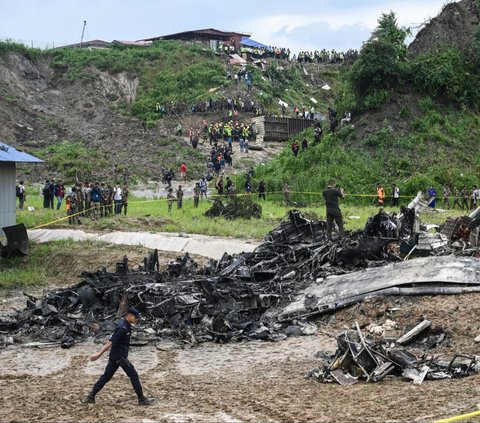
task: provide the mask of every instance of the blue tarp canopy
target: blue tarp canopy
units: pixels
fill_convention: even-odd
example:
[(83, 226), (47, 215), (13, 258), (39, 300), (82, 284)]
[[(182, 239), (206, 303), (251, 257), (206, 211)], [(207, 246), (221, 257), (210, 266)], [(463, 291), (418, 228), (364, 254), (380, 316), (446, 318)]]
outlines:
[(10, 162), (33, 163), (42, 163), (42, 160), (31, 155), (17, 150), (15, 148), (3, 143), (0, 140), (0, 162)]
[(270, 47), (251, 39), (252, 38), (244, 37), (243, 37), (239, 43), (245, 46), (257, 48), (261, 48), (270, 49)]

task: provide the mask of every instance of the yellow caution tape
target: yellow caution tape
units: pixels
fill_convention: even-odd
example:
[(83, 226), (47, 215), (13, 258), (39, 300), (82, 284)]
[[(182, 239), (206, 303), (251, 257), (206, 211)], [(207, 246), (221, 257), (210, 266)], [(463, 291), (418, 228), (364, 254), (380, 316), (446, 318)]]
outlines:
[[(85, 209), (80, 212), (57, 219), (28, 229), (39, 229), (68, 219), (77, 216), (95, 209), (94, 207), (87, 209)], [(177, 199), (160, 198), (160, 199), (145, 200), (129, 201), (127, 205), (143, 203), (164, 202), (172, 201), (176, 203)], [(322, 195), (322, 192), (313, 192), (293, 191), (289, 191), (289, 195), (297, 194), (310, 195)], [(376, 194), (345, 194), (345, 196), (352, 197), (376, 197)], [(227, 198), (232, 196), (232, 194), (225, 194), (220, 195), (211, 193), (209, 196), (211, 198), (218, 198), (223, 197)], [(259, 193), (256, 192), (250, 192), (252, 193), (233, 194), (235, 196), (253, 196)], [(284, 194), (283, 191), (269, 191), (264, 194), (268, 195), (279, 194)], [(109, 206), (114, 207), (114, 202)], [(106, 207), (104, 204), (100, 207)], [(403, 196), (404, 199), (407, 196)], [(412, 198), (411, 196), (406, 198)]]
[(446, 423), (455, 422), (459, 421), (466, 420), (473, 417), (480, 416), (480, 411), (476, 411), (470, 413), (452, 417), (439, 420), (437, 420), (432, 423)]

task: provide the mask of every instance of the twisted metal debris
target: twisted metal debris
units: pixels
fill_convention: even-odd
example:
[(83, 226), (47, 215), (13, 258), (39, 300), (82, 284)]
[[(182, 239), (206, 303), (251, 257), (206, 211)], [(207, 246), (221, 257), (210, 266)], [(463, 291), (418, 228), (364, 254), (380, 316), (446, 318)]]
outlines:
[[(394, 237), (394, 228), (403, 233), (412, 233), (397, 216), (380, 212), (381, 216), (368, 222), (365, 230), (352, 233), (342, 240), (327, 241), (325, 237), (326, 222), (306, 220), (298, 211), (291, 211), (288, 219), (267, 235), (264, 242), (254, 252), (231, 256), (225, 254), (220, 261), (211, 261), (206, 267), (200, 267), (187, 255), (173, 260), (163, 272), (159, 270), (158, 252), (154, 251), (146, 257), (143, 268), (134, 271), (129, 269), (127, 257), (118, 264), (115, 272), (100, 271), (83, 273), (83, 281), (74, 286), (47, 291), (42, 299), (27, 295), (27, 307), (0, 321), (0, 332), (21, 341), (30, 339), (61, 343), (64, 348), (90, 336), (105, 337), (114, 327), (114, 320), (123, 314), (129, 304), (141, 310), (145, 318), (138, 328), (137, 340), (153, 341), (166, 336), (177, 337), (188, 343), (211, 341), (223, 342), (256, 339), (283, 340), (293, 320), (298, 327), (294, 332), (305, 334), (315, 333), (314, 327), (304, 320), (311, 314), (302, 315), (287, 313), (281, 319), (276, 311), (284, 309), (312, 284), (316, 286), (334, 275), (347, 276), (350, 272), (403, 260), (389, 247), (392, 242), (399, 243), (400, 239)], [(306, 295), (299, 308), (317, 314), (334, 309), (328, 305), (315, 308), (315, 297)], [(454, 249), (442, 245), (439, 254), (450, 254)], [(362, 297), (355, 297), (344, 304), (362, 300), (368, 292)], [(474, 280), (470, 282), (477, 290), (480, 283)], [(432, 248), (428, 254), (436, 254), (437, 250)]]

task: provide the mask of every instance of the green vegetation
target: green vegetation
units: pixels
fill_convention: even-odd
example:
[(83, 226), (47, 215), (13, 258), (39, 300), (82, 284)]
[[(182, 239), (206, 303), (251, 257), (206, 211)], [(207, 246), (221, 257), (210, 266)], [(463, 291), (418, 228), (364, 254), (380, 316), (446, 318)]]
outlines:
[(396, 20), (395, 13), (386, 14), (381, 14), (377, 27), (368, 41), (362, 47), (360, 57), (351, 68), (347, 75), (351, 90), (354, 95), (350, 97), (350, 102), (345, 107), (359, 111), (380, 108), (395, 98), (397, 90), (414, 90), (421, 94), (445, 100), (456, 106), (473, 107), (477, 110), (480, 105), (480, 73), (477, 68), (480, 61), (480, 29), (477, 29), (469, 47), (463, 51), (456, 48), (445, 46), (434, 51), (415, 57), (407, 57), (406, 37), (409, 33), (408, 29), (399, 27)]
[[(289, 63), (282, 61), (271, 61), (264, 70), (249, 63), (248, 70), (253, 76), (253, 100), (275, 114), (281, 111), (278, 99), (299, 107), (311, 105), (310, 97), (318, 99), (315, 109), (324, 112), (334, 98), (339, 117), (346, 110), (353, 110), (354, 124), (339, 127), (334, 135), (325, 133), (320, 145), (314, 145), (312, 129), (298, 135), (298, 139), (307, 136), (309, 149), (294, 158), (288, 144), (278, 157), (256, 170), (255, 182), (264, 178), (270, 191), (281, 191), (284, 182), (288, 182), (294, 192), (321, 192), (329, 178), (334, 177), (351, 194), (373, 193), (378, 181), (388, 187), (395, 182), (403, 194), (410, 196), (432, 184), (438, 189), (445, 184), (458, 188), (478, 183), (480, 160), (478, 155), (480, 88), (480, 28), (476, 32), (467, 50), (455, 50), (446, 46), (417, 57), (409, 57), (405, 43), (409, 30), (398, 25), (395, 14), (391, 12), (380, 16), (377, 27), (363, 47), (359, 59), (351, 66)], [(50, 57), (57, 72), (71, 79), (95, 78), (95, 69), (112, 73), (124, 72), (140, 81), (136, 99), (122, 111), (146, 121), (148, 128), (153, 127), (161, 114), (154, 112), (156, 103), (183, 102), (187, 107), (199, 99), (218, 98), (235, 93), (235, 82), (226, 80), (227, 65), (205, 45), (163, 41), (146, 48), (116, 46), (106, 50), (65, 49), (43, 52), (31, 51), (24, 46), (0, 42), (0, 54), (9, 50), (35, 55), (40, 54)], [(92, 157), (79, 141), (67, 141), (34, 153), (47, 160), (51, 169), (57, 169), (72, 180), (77, 169), (87, 175), (95, 168), (107, 166), (102, 160), (93, 162)], [(153, 168), (165, 164), (175, 167), (183, 160), (188, 160), (190, 170), (200, 172), (204, 166), (201, 153), (186, 146), (177, 146), (176, 163), (172, 162), (168, 138), (158, 141), (158, 155), (152, 158)], [(204, 233), (215, 233), (215, 229), (204, 227), (202, 222), (194, 229)], [(327, 82), (333, 89), (326, 92), (319, 87)], [(47, 125), (54, 129), (56, 122), (48, 119)], [(170, 228), (180, 228), (183, 223), (174, 222)], [(276, 220), (285, 213), (271, 213)], [(242, 231), (231, 230), (234, 236), (241, 236)], [(243, 186), (243, 180), (237, 177), (237, 186)], [(157, 227), (170, 227), (168, 223), (162, 222)], [(128, 164), (128, 152), (121, 159)], [(111, 94), (112, 102), (119, 99)], [(304, 201), (311, 201), (307, 193)]]
[(333, 93), (324, 91), (317, 85), (312, 84), (310, 79), (305, 74), (300, 64), (295, 62), (289, 64), (272, 62), (267, 68), (264, 74), (257, 66), (249, 66), (249, 70), (253, 76), (254, 85), (257, 90), (257, 100), (269, 111), (279, 114), (281, 113), (281, 107), (278, 103), (278, 99), (284, 101), (291, 107), (295, 105), (300, 108), (304, 106), (309, 107), (313, 104), (310, 99), (313, 97), (319, 102), (313, 105), (317, 111), (321, 110), (325, 111), (335, 95), (344, 92), (344, 88), (345, 84), (338, 71), (339, 66), (333, 65), (328, 69), (321, 69), (316, 65), (305, 65), (311, 72), (314, 70), (322, 84), (327, 83), (333, 87)]
[(398, 27), (394, 12), (387, 14), (382, 14), (379, 20), (378, 25), (368, 41), (363, 45), (359, 59), (354, 63), (349, 74), (349, 80), (356, 97), (359, 108), (378, 108), (391, 98), (391, 91), (404, 77), (408, 70), (406, 61), (407, 49), (404, 41), (409, 33), (408, 29)]
[(70, 180), (74, 180), (76, 175), (86, 175), (91, 174), (92, 170), (102, 168), (108, 165), (107, 160), (100, 158), (98, 154), (95, 155), (82, 144), (78, 142), (63, 141), (62, 143), (52, 145), (44, 149), (38, 150), (36, 154), (48, 163), (48, 167), (60, 173)]
[[(215, 99), (224, 94), (217, 88), (235, 84), (226, 79), (227, 68), (212, 51), (199, 44), (188, 45), (175, 41), (160, 41), (147, 48), (129, 47), (118, 45), (106, 50), (59, 49), (52, 52), (53, 57), (52, 66), (60, 72), (65, 73), (70, 80), (87, 77), (93, 78), (91, 67), (112, 73), (125, 72), (133, 76), (139, 77), (140, 85), (137, 97), (129, 110), (135, 116), (145, 121), (149, 125), (161, 116), (155, 112), (155, 104), (165, 105), (170, 102), (192, 104), (198, 100)], [(310, 97), (318, 95), (320, 102), (326, 97), (324, 92), (320, 92), (319, 87), (309, 87), (305, 81), (303, 71), (298, 64), (283, 66), (273, 63), (264, 74), (257, 66), (248, 65), (247, 69), (253, 77), (255, 91), (254, 96), (256, 101), (271, 111), (280, 111), (278, 99), (301, 106), (310, 103)], [(326, 77), (332, 81), (336, 78), (337, 72), (332, 72)]]
[(443, 98), (454, 105), (465, 106), (473, 106), (477, 111), (480, 104), (480, 74), (478, 71), (478, 62), (474, 60), (472, 55), (452, 48), (445, 48), (445, 49), (427, 54), (422, 55), (412, 62), (412, 70), (411, 77), (413, 84), (418, 91), (433, 96)]
[(58, 269), (54, 266), (49, 266), (49, 258), (51, 261), (59, 250), (76, 249), (81, 246), (75, 244), (71, 241), (58, 241), (60, 242), (36, 245), (31, 245), (31, 252), (27, 259), (19, 257), (13, 257), (6, 259), (0, 259), (0, 288), (6, 288), (36, 286), (46, 285), (49, 277), (60, 276), (64, 269), (63, 267)]
[(87, 269), (96, 270), (103, 266), (113, 268), (118, 260), (126, 254), (136, 263), (141, 262), (137, 256), (144, 257), (146, 251), (143, 247), (110, 245), (105, 243), (93, 241), (78, 242), (69, 240), (40, 244), (30, 244), (30, 254), (26, 257), (0, 258), (0, 289), (25, 288), (30, 288), (38, 286), (46, 286), (53, 282), (57, 288), (59, 284), (68, 285), (78, 282), (80, 274)]
[[(139, 79), (139, 88), (134, 102), (130, 105), (119, 102), (126, 112), (146, 122), (150, 128), (161, 115), (155, 112), (155, 104), (165, 105), (171, 102), (192, 105), (198, 100), (216, 99), (225, 95), (225, 90), (234, 88), (234, 81), (226, 80), (227, 68), (223, 61), (207, 47), (199, 44), (187, 44), (176, 41), (159, 41), (148, 47), (129, 47), (114, 43), (110, 49), (59, 49), (42, 51), (30, 49), (21, 44), (7, 43), (0, 43), (0, 53), (14, 51), (32, 57), (40, 55), (51, 59), (51, 66), (61, 75), (72, 81), (80, 79), (88, 83), (96, 79), (95, 69), (113, 74), (122, 72)], [(281, 109), (278, 103), (279, 99), (299, 107), (311, 105), (310, 97), (315, 97), (319, 102), (316, 107), (325, 109), (332, 98), (332, 93), (328, 93), (311, 83), (300, 65), (296, 63), (286, 64), (273, 61), (263, 73), (258, 66), (248, 64), (247, 69), (253, 77), (253, 99), (271, 112), (279, 113)], [(322, 71), (322, 80), (334, 87), (334, 92), (344, 91), (342, 81), (336, 68)], [(110, 95), (111, 102), (119, 99)]]
[[(480, 28), (474, 35), (471, 47), (463, 51), (445, 47), (419, 57), (408, 57), (405, 42), (408, 30), (398, 26), (394, 13), (381, 15), (377, 27), (363, 47), (359, 59), (349, 68), (343, 66), (337, 76), (341, 81), (335, 93), (337, 110), (341, 116), (344, 110), (352, 110), (357, 117), (354, 125), (363, 127), (361, 132), (351, 126), (340, 127), (335, 134), (324, 135), (320, 145), (313, 145), (313, 132), (308, 131), (295, 137), (300, 141), (304, 135), (308, 140), (310, 148), (295, 158), (290, 149), (290, 141), (280, 156), (256, 170), (257, 175), (278, 191), (286, 180), (295, 191), (321, 191), (332, 176), (350, 193), (373, 193), (378, 182), (389, 188), (391, 183), (396, 183), (403, 194), (411, 196), (433, 184), (439, 189), (444, 185), (459, 188), (478, 184), (480, 161), (477, 153), (480, 130), (480, 119), (478, 113), (480, 102), (480, 73), (477, 68), (480, 61)], [(391, 111), (399, 109), (398, 114)]]
[(413, 196), (420, 190), (425, 190), (433, 183), (439, 192), (442, 185), (448, 185), (458, 188), (465, 187), (469, 188), (474, 184), (478, 184), (478, 176), (480, 172), (480, 160), (477, 152), (480, 133), (480, 115), (465, 111), (460, 114), (455, 109), (441, 110), (431, 99), (425, 98), (418, 103), (423, 113), (411, 121), (412, 131), (402, 135), (396, 134), (387, 120), (376, 130), (363, 140), (357, 140), (353, 127), (345, 126), (334, 135), (326, 134), (319, 145), (314, 145), (313, 130), (308, 130), (296, 137), (299, 141), (305, 136), (310, 144), (306, 151), (301, 151), (295, 158), (288, 142), (281, 154), (266, 164), (256, 169), (256, 180), (264, 179), (268, 186), (280, 192), (284, 182), (288, 182), (292, 190), (302, 192), (321, 191), (332, 176), (348, 192), (354, 194), (374, 193), (377, 182), (382, 183), (388, 190), (391, 183), (396, 183), (404, 195)]
[(14, 52), (19, 53), (32, 60), (38, 56), (42, 54), (42, 50), (38, 49), (29, 48), (23, 44), (7, 40), (8, 41), (0, 41), (0, 56), (7, 53)]
[[(339, 184), (351, 193), (363, 193), (366, 187), (375, 183), (378, 177), (382, 172), (382, 162), (373, 160), (365, 150), (352, 148), (345, 148), (340, 137), (334, 137), (330, 134), (325, 136), (319, 145), (313, 145), (313, 130), (308, 130), (303, 134), (309, 141), (310, 147), (305, 151), (301, 150), (296, 158), (292, 153), (289, 142), (279, 156), (256, 170), (256, 179), (263, 179), (274, 191), (281, 191), (284, 183), (288, 183), (294, 191), (305, 192), (315, 191), (320, 192), (324, 189), (328, 180), (333, 177), (337, 179)], [(342, 135), (347, 136), (348, 129), (345, 129)]]

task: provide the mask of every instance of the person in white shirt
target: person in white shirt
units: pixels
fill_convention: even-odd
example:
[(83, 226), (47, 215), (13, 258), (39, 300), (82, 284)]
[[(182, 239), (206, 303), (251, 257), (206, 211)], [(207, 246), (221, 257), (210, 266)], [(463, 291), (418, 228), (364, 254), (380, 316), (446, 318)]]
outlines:
[(348, 112), (345, 112), (344, 118), (341, 119), (340, 123), (341, 125), (350, 123), (351, 119), (351, 112), (347, 111)]
[(395, 185), (397, 184), (392, 184), (392, 207), (398, 207), (399, 205), (399, 196), (400, 198), (399, 192), (399, 188)]
[(20, 181), (20, 182), (17, 188), (17, 196), (19, 199), (19, 209), (23, 209), (24, 204), (26, 197), (24, 182), (25, 181)]
[(119, 215), (121, 214), (122, 202), (122, 187), (121, 189), (120, 185), (117, 185), (114, 190), (114, 202), (115, 206), (114, 207), (115, 215)]

